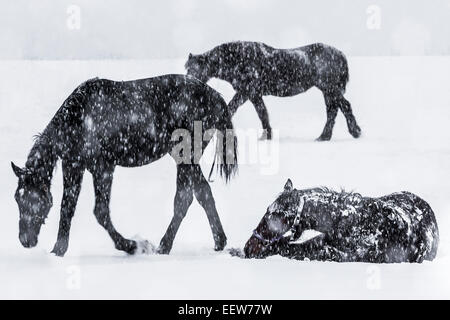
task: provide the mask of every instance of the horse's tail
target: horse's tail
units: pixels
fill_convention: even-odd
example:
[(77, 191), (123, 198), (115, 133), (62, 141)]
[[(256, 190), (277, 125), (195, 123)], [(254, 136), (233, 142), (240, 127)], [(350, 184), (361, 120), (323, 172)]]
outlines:
[(346, 90), (346, 87), (350, 79), (349, 78), (349, 71), (347, 59), (343, 53), (341, 53), (342, 55), (342, 72), (340, 78), (340, 82), (341, 90), (342, 94), (344, 94)]
[(226, 103), (219, 94), (220, 106), (223, 116), (216, 128), (216, 147), (214, 159), (208, 179), (210, 182), (214, 166), (220, 175), (227, 183), (238, 171), (237, 141), (237, 138), (231, 118), (231, 114)]

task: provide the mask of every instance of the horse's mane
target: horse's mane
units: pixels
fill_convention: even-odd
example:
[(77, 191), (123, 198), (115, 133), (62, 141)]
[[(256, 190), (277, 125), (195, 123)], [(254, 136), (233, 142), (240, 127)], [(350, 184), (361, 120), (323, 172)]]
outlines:
[(43, 132), (38, 132), (37, 134), (33, 135), (32, 139), (33, 139), (34, 142), (38, 142), (37, 141), (42, 139), (46, 139), (48, 138), (46, 134)]
[(317, 195), (317, 194), (332, 195), (333, 199), (337, 202), (340, 203), (344, 203), (348, 200), (353, 200), (356, 198), (361, 199), (363, 198), (361, 194), (356, 192), (352, 190), (351, 191), (347, 191), (343, 188), (342, 188), (338, 191), (335, 190), (331, 188), (325, 186), (321, 186), (316, 188), (310, 189), (308, 191)]

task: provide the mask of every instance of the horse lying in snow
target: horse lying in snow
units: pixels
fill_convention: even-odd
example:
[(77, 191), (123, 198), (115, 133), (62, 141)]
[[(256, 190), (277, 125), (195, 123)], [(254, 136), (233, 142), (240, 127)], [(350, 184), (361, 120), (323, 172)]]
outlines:
[[(378, 198), (363, 197), (356, 193), (336, 192), (323, 188), (299, 190), (293, 188), (292, 182), (288, 180), (281, 195), (269, 206), (265, 215), (245, 245), (244, 252), (246, 258), (262, 258), (277, 254), (294, 259), (343, 262), (371, 262), (375, 263), (420, 262), (424, 260), (433, 260), (436, 256), (439, 239), (438, 228), (434, 214), (427, 202), (410, 192), (400, 192)], [(298, 243), (304, 230), (317, 230), (322, 234), (305, 242)]]

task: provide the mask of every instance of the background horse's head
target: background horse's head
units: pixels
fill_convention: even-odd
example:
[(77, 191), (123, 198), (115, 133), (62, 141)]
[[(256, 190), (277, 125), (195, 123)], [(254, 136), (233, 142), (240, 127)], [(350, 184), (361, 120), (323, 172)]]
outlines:
[(287, 239), (286, 234), (290, 231), (293, 226), (302, 200), (297, 190), (293, 188), (292, 182), (289, 178), (284, 187), (283, 191), (278, 197), (267, 209), (266, 213), (261, 221), (244, 247), (245, 258), (264, 258), (270, 255), (277, 254), (283, 244)]
[(188, 75), (193, 76), (201, 81), (205, 83), (211, 78), (211, 68), (209, 64), (208, 57), (204, 55), (197, 55), (189, 54), (188, 60), (185, 65), (186, 70)]
[(15, 193), (15, 198), (18, 205), (20, 214), (19, 225), (19, 239), (23, 246), (28, 248), (36, 246), (38, 241), (38, 237), (42, 224), (44, 224), (46, 218), (52, 205), (52, 196), (50, 192), (50, 184), (48, 181), (44, 181), (36, 174), (25, 168), (20, 168), (13, 163), (11, 163), (14, 173), (19, 179), (17, 189)]

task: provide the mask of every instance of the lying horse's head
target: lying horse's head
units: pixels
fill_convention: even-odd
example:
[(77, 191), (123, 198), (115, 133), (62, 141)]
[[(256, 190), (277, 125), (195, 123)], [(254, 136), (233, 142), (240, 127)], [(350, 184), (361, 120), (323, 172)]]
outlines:
[(50, 192), (50, 187), (49, 182), (43, 181), (36, 174), (25, 168), (20, 168), (11, 162), (11, 164), (14, 172), (19, 179), (17, 188), (15, 194), (15, 198), (18, 205), (20, 214), (19, 227), (19, 239), (23, 246), (28, 248), (36, 246), (41, 227), (44, 223), (47, 216), (52, 205), (52, 196)]
[(284, 242), (290, 240), (296, 233), (300, 217), (300, 213), (303, 207), (303, 199), (298, 191), (293, 188), (292, 182), (289, 178), (284, 187), (284, 190), (272, 204), (267, 209), (266, 213), (261, 221), (244, 247), (245, 258), (264, 258), (270, 255), (277, 254)]
[(185, 67), (187, 74), (196, 78), (205, 83), (211, 78), (211, 67), (209, 63), (207, 55), (197, 55), (189, 54), (188, 60), (185, 65)]

